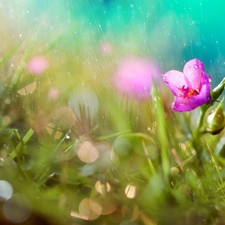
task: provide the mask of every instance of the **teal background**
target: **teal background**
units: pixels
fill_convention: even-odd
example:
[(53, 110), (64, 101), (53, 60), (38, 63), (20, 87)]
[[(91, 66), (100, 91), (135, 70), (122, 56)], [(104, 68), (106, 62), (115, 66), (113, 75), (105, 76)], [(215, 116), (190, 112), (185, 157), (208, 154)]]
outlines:
[[(181, 70), (185, 62), (193, 58), (197, 58), (203, 61), (207, 72), (213, 79), (212, 83), (215, 84), (224, 77), (225, 71), (225, 61), (224, 57), (225, 53), (225, 1), (216, 0), (214, 1), (204, 0), (200, 1), (196, 0), (180, 1), (172, 0), (168, 1), (164, 0), (160, 1), (156, 0), (70, 0), (58, 0), (54, 1), (46, 0), (33, 0), (25, 1), (11, 1), (5, 4), (1, 11), (3, 12), (6, 18), (13, 14), (14, 18), (7, 21), (12, 30), (24, 33), (24, 34), (35, 27), (41, 26), (43, 30), (42, 37), (46, 42), (51, 43), (49, 37), (54, 37), (55, 41), (59, 40), (57, 45), (62, 47), (62, 49), (70, 51), (73, 44), (77, 42), (81, 51), (84, 46), (84, 54), (88, 52), (90, 47), (96, 46), (99, 40), (108, 40), (121, 51), (119, 55), (134, 54), (152, 57), (159, 61), (165, 71), (172, 68), (180, 69)], [(85, 42), (84, 38), (89, 36), (88, 32), (91, 32), (93, 42)]]

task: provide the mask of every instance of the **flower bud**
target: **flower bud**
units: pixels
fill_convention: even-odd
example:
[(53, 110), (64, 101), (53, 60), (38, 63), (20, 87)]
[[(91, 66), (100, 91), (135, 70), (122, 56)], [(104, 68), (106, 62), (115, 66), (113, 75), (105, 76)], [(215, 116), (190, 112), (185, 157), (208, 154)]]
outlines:
[(225, 83), (225, 77), (211, 92), (211, 96), (213, 100), (215, 100), (219, 98), (222, 93), (224, 89)]
[(208, 115), (207, 122), (207, 131), (212, 134), (214, 135), (218, 134), (223, 130), (224, 126), (224, 122), (225, 122), (224, 118), (223, 109), (222, 103), (220, 103), (215, 110), (214, 110)]

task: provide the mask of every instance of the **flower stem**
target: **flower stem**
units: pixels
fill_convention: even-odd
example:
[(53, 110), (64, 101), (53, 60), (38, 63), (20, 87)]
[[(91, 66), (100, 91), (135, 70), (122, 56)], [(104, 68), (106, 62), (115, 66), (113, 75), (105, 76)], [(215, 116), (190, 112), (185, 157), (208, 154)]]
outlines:
[(212, 99), (210, 103), (209, 104), (205, 104), (200, 107), (200, 112), (199, 116), (198, 123), (197, 127), (192, 136), (192, 142), (193, 146), (196, 150), (196, 156), (198, 160), (196, 163), (197, 167), (201, 170), (202, 166), (203, 166), (202, 155), (203, 148), (200, 146), (204, 146), (202, 144), (202, 136), (204, 133), (204, 121), (205, 115), (208, 109), (215, 103), (222, 93), (224, 89), (225, 85), (225, 78), (223, 78), (223, 79), (211, 92), (211, 97)]
[(200, 133), (201, 129), (203, 126), (204, 119), (207, 109), (203, 108), (200, 108), (200, 113), (198, 123), (197, 132)]

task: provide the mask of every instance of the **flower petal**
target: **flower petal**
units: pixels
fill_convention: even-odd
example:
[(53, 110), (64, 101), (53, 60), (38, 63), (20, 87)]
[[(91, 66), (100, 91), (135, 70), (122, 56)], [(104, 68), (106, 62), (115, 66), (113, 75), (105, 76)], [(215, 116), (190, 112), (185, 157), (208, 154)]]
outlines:
[(183, 71), (184, 75), (187, 80), (186, 82), (188, 83), (189, 87), (197, 91), (199, 91), (200, 87), (201, 87), (201, 83), (202, 75), (204, 72), (204, 67), (203, 63), (199, 60), (195, 59), (193, 59), (189, 61), (185, 64)]
[(185, 64), (183, 71), (183, 73), (175, 70), (172, 70), (163, 75), (164, 80), (169, 88), (175, 96), (174, 102), (172, 106), (173, 110), (181, 112), (188, 111), (192, 110), (204, 104), (209, 104), (211, 100), (210, 89), (210, 85), (211, 79), (204, 71), (204, 65), (200, 60), (196, 59), (192, 59)]
[(204, 64), (199, 60), (195, 58), (196, 59), (189, 60), (185, 65), (183, 70), (185, 73), (185, 71), (190, 69), (193, 68), (197, 68), (203, 71), (204, 71)]
[(190, 111), (204, 104), (209, 104), (211, 100), (210, 93), (210, 85), (204, 84), (201, 89), (200, 93), (198, 95), (194, 95), (189, 98), (177, 97), (176, 96), (174, 102), (172, 106), (173, 110), (181, 112), (188, 111)]
[(207, 74), (203, 72), (202, 76), (201, 85), (202, 85), (206, 84), (210, 86), (211, 78), (211, 77), (207, 75)]
[(189, 99), (185, 99), (181, 97), (175, 97), (175, 99), (172, 105), (172, 109), (175, 111), (181, 112), (190, 111), (196, 108), (198, 105), (196, 106), (195, 102), (192, 102), (192, 100), (190, 105), (190, 97)]
[(175, 70), (171, 70), (169, 71), (163, 75), (163, 78), (165, 82), (171, 91), (175, 96), (182, 96), (183, 94), (183, 89), (188, 87), (187, 83), (182, 72)]

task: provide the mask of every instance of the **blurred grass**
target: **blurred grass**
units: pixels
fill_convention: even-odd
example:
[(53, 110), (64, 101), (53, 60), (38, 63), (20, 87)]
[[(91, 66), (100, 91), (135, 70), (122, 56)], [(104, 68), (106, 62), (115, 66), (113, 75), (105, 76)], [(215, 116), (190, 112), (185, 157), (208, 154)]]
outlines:
[[(13, 195), (21, 194), (19, 207), (22, 212), (26, 211), (21, 205), (29, 200), (31, 213), (20, 224), (144, 224), (148, 225), (173, 224), (225, 224), (224, 212), (225, 208), (224, 193), (225, 162), (224, 157), (224, 131), (215, 136), (210, 134), (198, 135), (197, 141), (193, 136), (199, 111), (185, 113), (173, 113), (170, 108), (172, 97), (163, 84), (155, 88), (147, 101), (143, 102), (121, 96), (115, 91), (111, 83), (111, 79), (116, 70), (117, 62), (126, 55), (133, 54), (158, 58), (157, 53), (169, 59), (163, 63), (165, 68), (170, 67), (173, 61), (168, 55), (171, 51), (170, 45), (158, 48), (153, 46), (161, 31), (160, 26), (156, 23), (149, 39), (146, 30), (135, 19), (130, 8), (125, 15), (118, 7), (116, 11), (111, 10), (109, 15), (113, 18), (116, 34), (115, 38), (108, 33), (101, 36), (105, 31), (98, 26), (97, 11), (91, 11), (93, 6), (80, 3), (74, 11), (78, 19), (67, 26), (62, 23), (58, 23), (59, 32), (46, 25), (47, 18), (39, 18), (42, 23), (40, 32), (36, 34), (36, 26), (14, 45), (1, 52), (1, 78), (0, 180), (6, 180), (13, 187)], [(27, 71), (27, 63), (34, 55), (43, 55), (49, 60), (50, 66), (41, 76), (34, 76)], [(1, 207), (0, 220), (2, 224), (14, 224), (12, 216), (7, 218), (4, 210), (8, 201), (0, 198)], [(99, 47), (102, 40), (111, 42), (114, 51), (108, 55), (102, 54)], [(96, 21), (89, 25), (89, 17), (85, 17), (79, 7), (85, 8)], [(120, 25), (126, 26), (126, 17), (132, 25), (123, 31), (116, 25), (121, 15)], [(58, 88), (59, 96), (51, 99), (48, 94), (51, 88)], [(181, 46), (178, 46), (173, 56), (180, 66), (179, 58)], [(138, 42), (140, 35), (139, 31), (143, 32), (142, 41)], [(170, 18), (168, 27), (172, 26), (174, 19)], [(13, 206), (10, 207), (11, 216), (15, 214)], [(35, 83), (32, 91), (26, 86)], [(146, 0), (140, 6), (150, 6)], [(159, 23), (163, 24), (167, 21), (166, 16)], [(127, 3), (121, 2), (121, 7), (125, 7)], [(140, 10), (139, 14), (143, 20), (143, 15)], [(138, 31), (135, 36), (132, 29)], [(144, 41), (146, 48), (141, 48)], [(150, 10), (154, 15), (154, 8)], [(151, 39), (151, 45), (147, 42)], [(0, 187), (0, 193), (4, 194)]]

